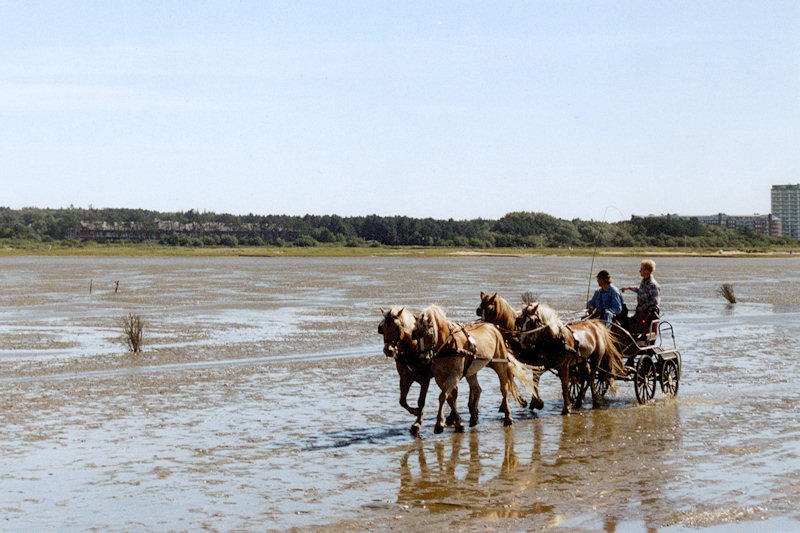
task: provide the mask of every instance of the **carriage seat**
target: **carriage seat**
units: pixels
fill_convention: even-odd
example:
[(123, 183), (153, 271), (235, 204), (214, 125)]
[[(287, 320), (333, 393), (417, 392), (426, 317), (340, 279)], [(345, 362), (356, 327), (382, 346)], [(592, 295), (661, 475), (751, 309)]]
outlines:
[(658, 329), (660, 321), (659, 319), (652, 319), (647, 325), (645, 331), (636, 333), (633, 334), (634, 338), (640, 346), (648, 346), (654, 344), (654, 343), (658, 337)]

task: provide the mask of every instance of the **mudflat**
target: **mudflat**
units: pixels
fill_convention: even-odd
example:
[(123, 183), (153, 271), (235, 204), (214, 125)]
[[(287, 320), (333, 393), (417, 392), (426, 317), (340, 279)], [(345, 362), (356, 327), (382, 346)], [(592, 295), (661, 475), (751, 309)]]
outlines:
[[(463, 433), (432, 433), (439, 389), (431, 385), (420, 438), (407, 432), (414, 419), (398, 405), (397, 372), (381, 351), (378, 307), (399, 304), (418, 311), (435, 302), (455, 320), (474, 320), (480, 292), (498, 292), (517, 306), (522, 292), (531, 292), (570, 318), (578, 316), (593, 285), (591, 270), (609, 269), (617, 285), (638, 284), (638, 257), (583, 257), (480, 256), (412, 257), (0, 257), (0, 374), (1, 530), (145, 531), (220, 530), (533, 530), (678, 531), (700, 529), (715, 531), (790, 530), (800, 526), (800, 434), (797, 379), (800, 330), (800, 265), (797, 258), (660, 257), (655, 275), (663, 287), (664, 318), (673, 324), (684, 364), (678, 397), (667, 400), (658, 390), (654, 404), (639, 407), (630, 383), (620, 383), (606, 406), (561, 417), (560, 389), (554, 375), (542, 377), (543, 411), (513, 407), (514, 426), (503, 428), (496, 375), (482, 371), (481, 424)], [(120, 320), (130, 312), (144, 319), (144, 353), (129, 354), (122, 343)], [(714, 292), (721, 283), (732, 283), (739, 303), (731, 305)]]

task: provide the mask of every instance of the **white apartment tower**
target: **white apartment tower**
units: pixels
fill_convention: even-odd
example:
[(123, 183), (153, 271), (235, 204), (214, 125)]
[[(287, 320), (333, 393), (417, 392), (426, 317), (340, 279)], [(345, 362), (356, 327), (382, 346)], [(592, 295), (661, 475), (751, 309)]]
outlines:
[(782, 223), (782, 235), (798, 239), (800, 239), (800, 184), (794, 184), (792, 185), (773, 185), (771, 191), (771, 211), (773, 216), (779, 218)]

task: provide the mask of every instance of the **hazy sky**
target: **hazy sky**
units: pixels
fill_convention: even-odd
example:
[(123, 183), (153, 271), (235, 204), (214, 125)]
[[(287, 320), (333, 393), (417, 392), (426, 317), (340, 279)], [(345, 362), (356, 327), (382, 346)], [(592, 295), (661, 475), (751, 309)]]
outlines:
[(13, 207), (132, 207), (165, 211), (206, 210), (220, 213), (380, 215), (466, 219), (497, 218), (511, 211), (540, 211), (564, 218), (617, 220), (635, 214), (769, 213), (771, 184), (800, 183), (800, 1), (499, 1), (473, 2), (135, 1), (0, 1), (0, 205)]

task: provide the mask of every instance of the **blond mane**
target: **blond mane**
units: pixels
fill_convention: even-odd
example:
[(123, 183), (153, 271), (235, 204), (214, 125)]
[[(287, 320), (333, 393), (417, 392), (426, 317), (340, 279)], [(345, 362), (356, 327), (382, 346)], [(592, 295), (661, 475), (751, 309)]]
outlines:
[(416, 319), (413, 313), (404, 306), (392, 306), (389, 311), (392, 317), (396, 319), (401, 330), (410, 335), (414, 328)]
[(563, 326), (563, 323), (555, 310), (546, 304), (537, 302), (526, 305), (523, 309), (523, 314), (532, 315), (537, 316), (543, 327), (547, 328), (552, 337), (558, 337), (560, 331)]
[(435, 347), (439, 345), (440, 340), (440, 331), (445, 327), (449, 327), (445, 313), (440, 307), (434, 304), (425, 309), (419, 316), (416, 321), (416, 327), (421, 330), (428, 331), (432, 339), (432, 346)]

